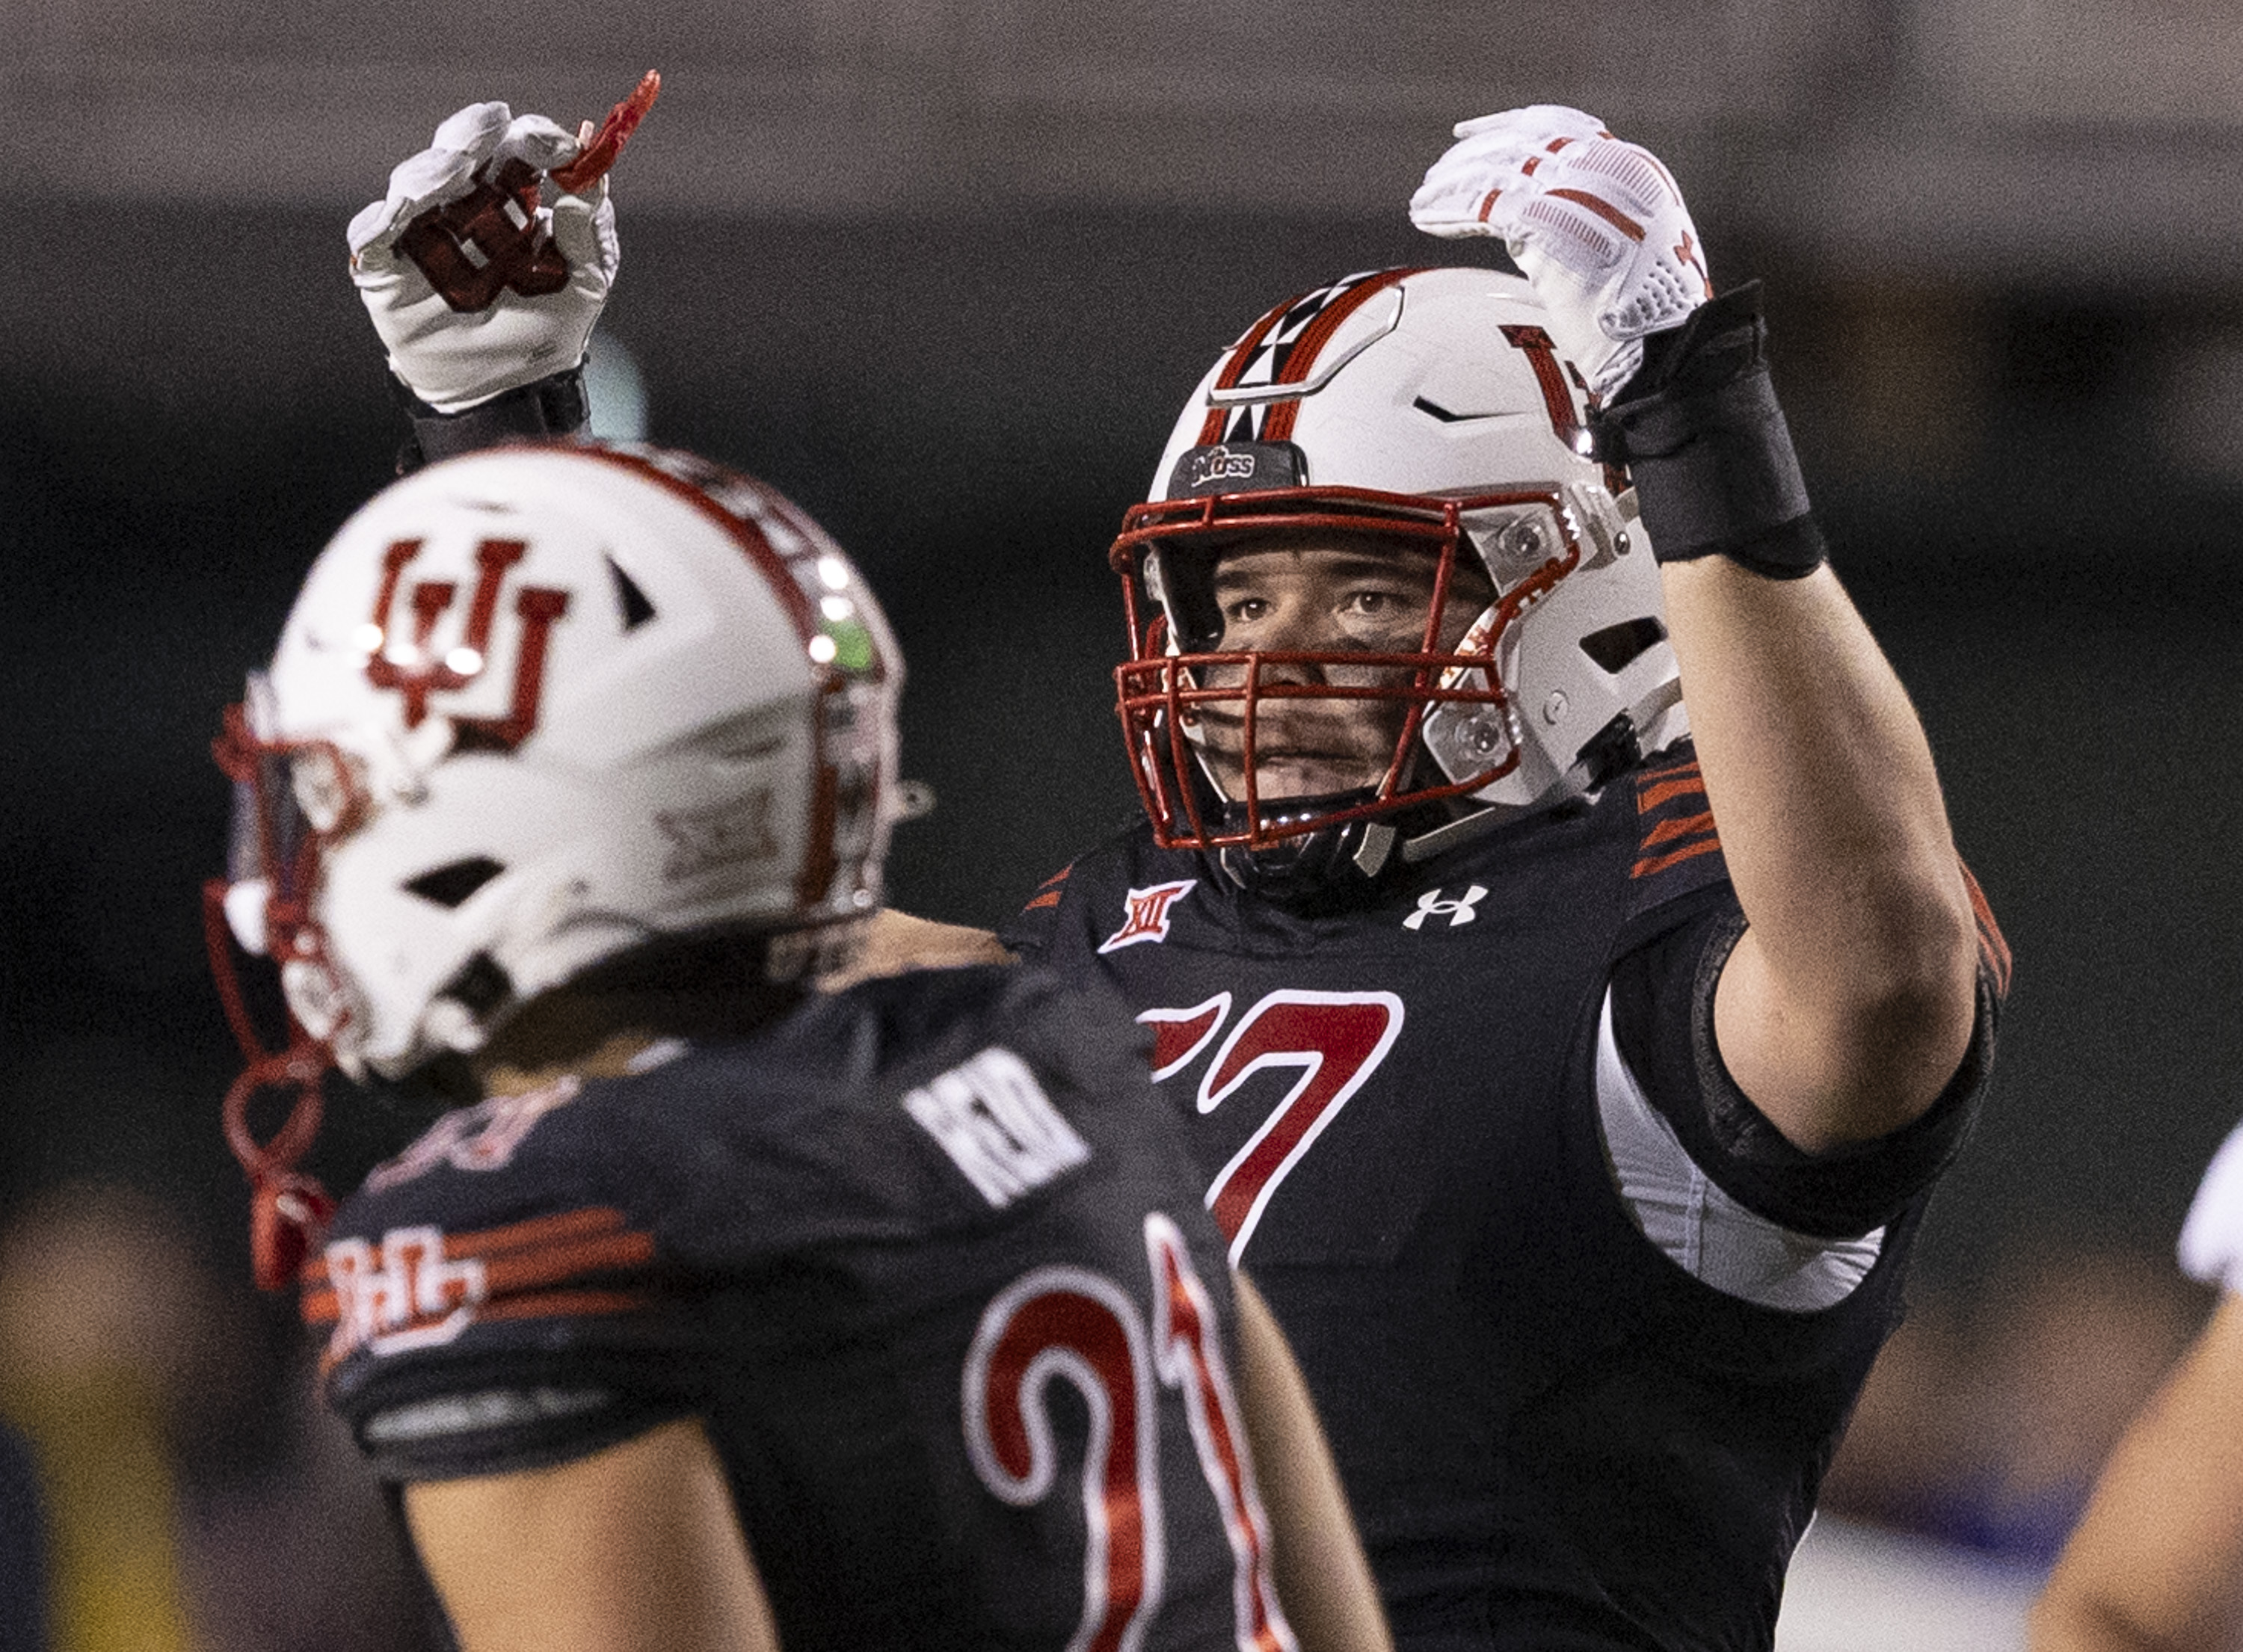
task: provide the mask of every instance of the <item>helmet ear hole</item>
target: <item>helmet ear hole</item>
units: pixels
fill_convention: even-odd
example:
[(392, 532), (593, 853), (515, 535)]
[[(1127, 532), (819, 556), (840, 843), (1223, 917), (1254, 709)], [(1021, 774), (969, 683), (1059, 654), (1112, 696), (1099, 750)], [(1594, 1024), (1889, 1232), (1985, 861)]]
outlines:
[(1637, 658), (1666, 639), (1667, 633), (1662, 622), (1655, 617), (1643, 616), (1600, 628), (1580, 638), (1579, 647), (1602, 671), (1616, 676)]
[(486, 856), (476, 856), (453, 862), (425, 872), (402, 884), (406, 891), (446, 910), (455, 909), (506, 870), (502, 864)]
[(479, 1021), (487, 1017), (514, 997), (513, 981), (504, 968), (487, 951), (478, 951), (449, 979), (439, 988), (434, 997), (455, 1000)]

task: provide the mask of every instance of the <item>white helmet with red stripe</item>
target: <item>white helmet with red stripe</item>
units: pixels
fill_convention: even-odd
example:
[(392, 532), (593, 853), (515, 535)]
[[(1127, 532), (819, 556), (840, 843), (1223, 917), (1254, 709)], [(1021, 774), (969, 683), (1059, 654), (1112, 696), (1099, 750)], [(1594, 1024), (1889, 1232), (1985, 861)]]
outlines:
[[(1162, 843), (1218, 851), (1235, 876), (1269, 887), (1368, 875), (1452, 841), (1437, 829), (1463, 815), (1507, 818), (1582, 794), (1687, 729), (1655, 565), (1624, 478), (1590, 458), (1586, 392), (1556, 352), (1526, 283), (1495, 271), (1448, 268), (1360, 273), (1287, 301), (1262, 316), (1202, 379), (1162, 454), (1152, 501), (1132, 508), (1111, 554), (1129, 604), (1131, 657), (1118, 674), (1121, 713), (1140, 790)], [(1437, 597), (1418, 652), (1394, 658), (1384, 688), (1362, 687), (1361, 653), (1287, 654), (1296, 675), (1344, 667), (1348, 701), (1382, 697), (1407, 705), (1391, 765), (1377, 787), (1304, 800), (1223, 796), (1201, 758), (1209, 721), (1252, 730), (1271, 701), (1272, 657), (1224, 653), (1212, 571), (1223, 554), (1263, 534), (1367, 535), (1440, 561)], [(1442, 603), (1474, 605), (1469, 630)]]
[(234, 862), (222, 908), (241, 944), (277, 958), (299, 1036), (351, 1068), (399, 1074), (443, 1051), (475, 1050), (517, 1005), (607, 958), (664, 937), (715, 930), (771, 931), (777, 969), (795, 967), (876, 903), (893, 807), (899, 657), (885, 618), (847, 556), (806, 515), (768, 487), (682, 453), (641, 447), (507, 447), (432, 467), (388, 488), (352, 518), (318, 559), (290, 615), (271, 667), (230, 716), (219, 755), (239, 789)]

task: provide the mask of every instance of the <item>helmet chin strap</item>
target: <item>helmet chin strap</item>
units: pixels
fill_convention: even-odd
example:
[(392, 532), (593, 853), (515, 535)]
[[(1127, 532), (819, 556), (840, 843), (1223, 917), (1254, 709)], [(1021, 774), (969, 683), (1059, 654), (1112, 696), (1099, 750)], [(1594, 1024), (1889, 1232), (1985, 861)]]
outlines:
[[(1225, 847), (1216, 856), (1222, 871), (1233, 883), (1305, 917), (1365, 904), (1403, 863), (1395, 853), (1418, 810), (1406, 810), (1395, 816), (1353, 820), (1293, 836), (1260, 848)], [(1262, 809), (1262, 825), (1281, 823), (1287, 814), (1310, 815), (1343, 810), (1372, 801), (1374, 790), (1365, 788), (1286, 800)], [(1250, 823), (1243, 803), (1225, 802), (1223, 826), (1225, 833), (1245, 831)]]

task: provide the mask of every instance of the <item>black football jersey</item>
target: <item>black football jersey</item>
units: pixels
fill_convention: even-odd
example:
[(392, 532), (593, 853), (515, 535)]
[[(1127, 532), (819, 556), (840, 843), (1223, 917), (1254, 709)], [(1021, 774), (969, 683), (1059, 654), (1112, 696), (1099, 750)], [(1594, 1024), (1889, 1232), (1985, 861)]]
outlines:
[[(1109, 981), (1154, 1034), (1156, 1086), (1186, 1125), (1211, 1212), (1285, 1327), (1319, 1407), (1401, 1645), (1408, 1649), (1767, 1648), (1786, 1565), (1858, 1386), (1900, 1313), (1899, 1281), (1930, 1181), (1955, 1150), (1987, 1068), (1990, 1006), (1957, 1083), (1922, 1124), (1842, 1162), (1807, 1159), (1767, 1128), (1722, 1073), (1710, 1040), (1710, 984), (1741, 924), (1697, 769), (1686, 750), (1650, 762), (1586, 805), (1516, 821), (1425, 863), (1364, 910), (1303, 917), (1242, 892), (1197, 854), (1159, 850), (1139, 825), (1050, 880), (1002, 937), (1047, 969)], [(1600, 1131), (1594, 1064), (1607, 990), (1624, 1057), (1706, 1172), (1754, 1212), (1813, 1234), (1883, 1233), (1875, 1266), (1842, 1302), (1813, 1313), (1761, 1307), (1707, 1286), (1645, 1239), (1618, 1196)], [(1725, 1115), (1761, 1126), (1723, 1132)]]
[(1021, 970), (974, 968), (877, 982), (812, 1005), (748, 1041), (657, 1046), (629, 1078), (564, 1082), (450, 1114), (345, 1204), (305, 1285), (306, 1319), (329, 1330), (324, 1389), (385, 1477), (404, 1481), (492, 1474), (575, 1459), (676, 1417), (699, 1417), (719, 1454), (787, 1648), (1276, 1648), (1282, 1632), (1237, 1405), (1232, 1281), (1174, 1123), (1149, 1098), (1141, 1038), (1123, 1011)]

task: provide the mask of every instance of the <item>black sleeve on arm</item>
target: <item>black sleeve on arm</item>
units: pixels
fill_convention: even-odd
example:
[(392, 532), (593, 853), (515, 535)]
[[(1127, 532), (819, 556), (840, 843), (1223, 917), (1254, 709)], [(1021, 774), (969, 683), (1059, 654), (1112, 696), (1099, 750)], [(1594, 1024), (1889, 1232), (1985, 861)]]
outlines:
[(1990, 971), (1981, 964), (1975, 1025), (1960, 1067), (1923, 1116), (1883, 1138), (1825, 1153), (1809, 1154), (1788, 1142), (1741, 1091), (1720, 1057), (1714, 1026), (1714, 991), (1723, 966), (1747, 923), (1734, 905), (1723, 905), (1664, 935), (1620, 960), (1612, 980), (1613, 1028), (1620, 1053), (1691, 1158), (1717, 1185), (1755, 1213), (1800, 1233), (1826, 1239), (1856, 1238), (1894, 1219), (1948, 1166), (1969, 1134), (1990, 1073), (1999, 1001)]
[(399, 452), (396, 469), (400, 475), (409, 474), (426, 464), (476, 451), (509, 440), (549, 440), (582, 434), (589, 424), (589, 406), (581, 365), (509, 391), (455, 414), (444, 414), (420, 400), (400, 380), (391, 376), (392, 393), (410, 420), (412, 431)]

